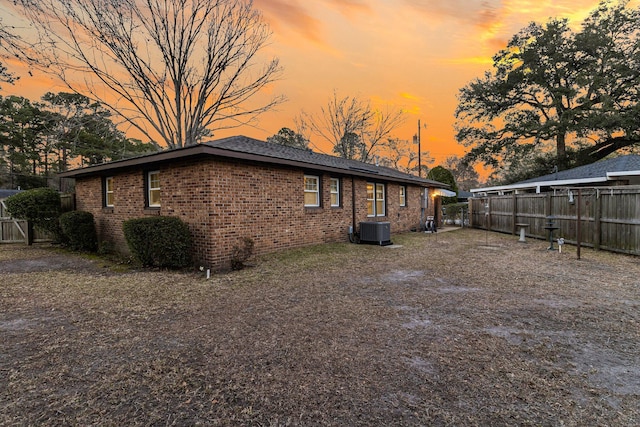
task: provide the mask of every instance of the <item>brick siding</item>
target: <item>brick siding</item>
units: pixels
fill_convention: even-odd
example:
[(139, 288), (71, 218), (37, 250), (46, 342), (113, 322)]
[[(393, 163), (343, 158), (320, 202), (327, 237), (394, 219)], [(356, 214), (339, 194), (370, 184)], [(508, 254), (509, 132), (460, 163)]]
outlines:
[[(129, 253), (122, 230), (123, 221), (148, 215), (161, 215), (178, 217), (188, 224), (194, 239), (195, 263), (215, 270), (228, 268), (233, 247), (240, 244), (245, 237), (253, 239), (257, 255), (284, 249), (322, 243), (348, 241), (348, 229), (352, 224), (352, 182), (355, 186), (356, 228), (360, 221), (390, 221), (392, 234), (407, 231), (420, 225), (420, 187), (407, 184), (407, 207), (399, 207), (399, 185), (382, 181), (386, 186), (386, 217), (367, 218), (366, 179), (343, 176), (258, 163), (210, 159), (190, 160), (155, 167), (149, 170), (159, 170), (161, 183), (161, 207), (157, 209), (145, 208), (145, 171), (137, 170), (113, 174), (114, 206), (110, 208), (103, 207), (103, 186), (101, 177), (78, 178), (76, 184), (77, 209), (91, 212), (94, 216), (100, 241), (110, 243), (118, 252)], [(304, 174), (319, 176), (321, 185), (321, 206), (317, 208), (304, 208)], [(330, 178), (340, 178), (341, 207), (330, 207)], [(433, 206), (431, 202), (424, 215), (433, 215)]]

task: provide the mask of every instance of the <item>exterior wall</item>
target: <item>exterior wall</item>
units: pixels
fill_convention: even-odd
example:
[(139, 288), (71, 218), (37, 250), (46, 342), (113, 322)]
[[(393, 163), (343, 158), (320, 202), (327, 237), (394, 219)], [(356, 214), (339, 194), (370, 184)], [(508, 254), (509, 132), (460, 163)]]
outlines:
[(103, 208), (102, 177), (97, 177), (77, 179), (76, 184), (76, 209), (91, 212), (94, 216), (99, 241), (103, 243), (107, 242), (121, 253), (128, 253), (128, 248), (122, 230), (123, 221), (151, 214), (158, 214), (158, 211), (145, 211), (144, 186), (144, 177), (142, 171), (137, 171), (126, 173), (121, 173), (114, 176), (114, 208)]
[[(241, 244), (244, 237), (252, 238), (255, 243), (255, 251), (258, 255), (283, 249), (321, 243), (348, 241), (348, 229), (353, 223), (352, 184), (355, 185), (355, 217), (356, 231), (361, 221), (390, 221), (392, 234), (419, 228), (421, 218), (420, 187), (407, 185), (407, 207), (399, 207), (399, 184), (378, 181), (386, 184), (386, 217), (367, 218), (366, 179), (265, 165), (208, 159), (182, 162), (148, 169), (160, 171), (161, 189), (161, 209), (145, 208), (144, 172), (140, 170), (114, 174), (114, 208), (102, 208), (102, 178), (96, 177), (78, 179), (76, 183), (77, 209), (89, 211), (95, 216), (99, 240), (109, 242), (120, 252), (127, 253), (128, 249), (122, 231), (122, 221), (147, 215), (162, 215), (179, 217), (188, 224), (194, 239), (196, 263), (215, 269), (228, 267), (233, 247)], [(317, 208), (304, 208), (304, 174), (319, 176), (321, 185), (321, 206)], [(330, 207), (330, 178), (340, 178), (341, 207)], [(425, 215), (433, 215), (433, 204), (431, 199)]]

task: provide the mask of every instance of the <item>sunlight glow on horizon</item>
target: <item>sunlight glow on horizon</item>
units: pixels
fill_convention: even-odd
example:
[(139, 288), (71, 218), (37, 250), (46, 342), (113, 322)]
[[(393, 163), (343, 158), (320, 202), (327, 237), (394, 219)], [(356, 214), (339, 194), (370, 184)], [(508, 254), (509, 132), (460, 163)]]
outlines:
[[(265, 52), (265, 58), (277, 56), (285, 70), (282, 79), (270, 86), (266, 92), (285, 95), (289, 101), (262, 115), (258, 127), (245, 127), (215, 132), (214, 138), (240, 134), (264, 140), (283, 127), (295, 129), (294, 120), (303, 110), (314, 114), (325, 105), (335, 89), (339, 96), (355, 96), (371, 101), (372, 107), (382, 109), (387, 105), (404, 110), (406, 121), (392, 136), (410, 142), (417, 129), (417, 121), (427, 124), (427, 129), (422, 131), (423, 149), (436, 159), (435, 166), (451, 155), (463, 155), (466, 149), (455, 142), (453, 124), (458, 90), (490, 69), (493, 57), (513, 35), (532, 21), (545, 24), (551, 17), (568, 18), (575, 27), (599, 4), (597, 0), (442, 0), (426, 2), (414, 0), (317, 0), (313, 2), (286, 0), (254, 0), (254, 6), (261, 10), (273, 33), (273, 37)], [(2, 84), (0, 93), (4, 96), (15, 94), (38, 102), (44, 93), (66, 91), (62, 84), (55, 84), (48, 76), (33, 70), (33, 76), (9, 59), (3, 58), (10, 71), (21, 77), (14, 85)], [(332, 148), (318, 138), (311, 141), (324, 152), (330, 153)], [(629, 6), (637, 5), (640, 0), (633, 0)]]

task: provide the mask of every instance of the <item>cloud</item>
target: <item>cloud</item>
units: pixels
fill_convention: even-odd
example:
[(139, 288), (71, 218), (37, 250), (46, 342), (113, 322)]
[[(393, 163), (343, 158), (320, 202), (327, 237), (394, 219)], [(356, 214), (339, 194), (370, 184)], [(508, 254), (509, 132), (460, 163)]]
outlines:
[(372, 13), (371, 2), (367, 1), (357, 0), (326, 0), (328, 4), (339, 11), (343, 15), (348, 18), (352, 18), (363, 13)]
[[(587, 14), (597, 6), (597, 0), (434, 0), (427, 2), (423, 0), (401, 0), (406, 7), (421, 15), (427, 24), (433, 27), (450, 29), (450, 33), (458, 33), (458, 37), (479, 41), (487, 52), (494, 52), (504, 48), (511, 37), (532, 21), (545, 24), (550, 18), (568, 18), (572, 26), (578, 27)], [(638, 0), (632, 0), (632, 3), (638, 3)]]
[(451, 65), (490, 65), (493, 63), (493, 59), (491, 57), (481, 56), (474, 57), (464, 57), (450, 58), (444, 59), (439, 61), (440, 64)]
[(522, 22), (526, 20), (540, 23), (544, 23), (553, 18), (568, 18), (571, 25), (578, 27), (583, 20), (591, 11), (597, 7), (597, 1), (591, 0), (540, 0), (536, 1), (528, 0), (503, 0), (505, 10), (514, 21)]
[(297, 37), (302, 37), (317, 44), (324, 44), (327, 27), (327, 10), (333, 10), (347, 19), (353, 21), (362, 14), (372, 14), (373, 10), (368, 1), (360, 0), (323, 0), (311, 2), (296, 0), (255, 0), (256, 7), (263, 12), (266, 20), (272, 27), (276, 33), (282, 34), (286, 32), (293, 33)]
[(425, 111), (430, 109), (434, 107), (434, 106), (430, 99), (424, 96), (405, 92), (401, 92), (398, 96), (398, 100), (394, 103), (401, 106), (404, 113), (410, 116), (421, 116)]
[(509, 0), (435, 0), (427, 2), (420, 0), (402, 0), (404, 6), (413, 12), (419, 14), (426, 25), (439, 31), (444, 31), (451, 36), (464, 40), (477, 40), (493, 51), (504, 46), (509, 36), (503, 34), (508, 16), (508, 10), (504, 7), (504, 3)]
[(481, 28), (490, 28), (501, 19), (501, 1), (497, 0), (436, 0), (425, 2), (422, 0), (402, 0), (408, 7), (423, 15), (429, 20), (435, 22), (439, 22), (443, 20), (452, 20), (466, 25), (470, 25)]
[(262, 11), (267, 21), (277, 33), (282, 33), (290, 31), (311, 41), (317, 43), (322, 43), (322, 39), (323, 27), (321, 22), (310, 14), (298, 1), (292, 0), (255, 0), (256, 7)]
[(415, 101), (419, 100), (420, 98), (419, 96), (415, 95), (406, 92), (402, 92), (399, 94), (400, 98), (408, 100)]

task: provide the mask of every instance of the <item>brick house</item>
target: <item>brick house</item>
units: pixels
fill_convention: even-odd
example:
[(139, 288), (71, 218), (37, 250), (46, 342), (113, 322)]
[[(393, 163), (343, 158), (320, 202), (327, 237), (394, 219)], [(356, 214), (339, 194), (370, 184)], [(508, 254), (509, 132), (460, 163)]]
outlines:
[(128, 252), (122, 229), (123, 221), (148, 215), (177, 216), (188, 224), (194, 240), (195, 259), (198, 264), (216, 269), (227, 268), (233, 249), (245, 236), (254, 240), (256, 254), (313, 244), (349, 241), (349, 228), (359, 232), (360, 222), (388, 221), (391, 234), (418, 228), (427, 215), (434, 215), (436, 199), (429, 197), (439, 188), (447, 188), (445, 184), (403, 173), (393, 169), (260, 141), (242, 136), (237, 136), (201, 144), (64, 172), (60, 177), (75, 178), (76, 209), (90, 212), (94, 215), (100, 242), (108, 242), (121, 252)]

